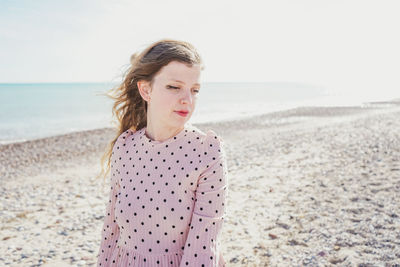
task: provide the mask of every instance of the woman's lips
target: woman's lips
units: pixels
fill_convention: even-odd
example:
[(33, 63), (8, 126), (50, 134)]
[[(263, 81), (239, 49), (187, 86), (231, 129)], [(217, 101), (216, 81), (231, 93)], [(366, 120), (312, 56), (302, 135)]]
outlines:
[(188, 112), (175, 111), (181, 116), (186, 117), (188, 113)]

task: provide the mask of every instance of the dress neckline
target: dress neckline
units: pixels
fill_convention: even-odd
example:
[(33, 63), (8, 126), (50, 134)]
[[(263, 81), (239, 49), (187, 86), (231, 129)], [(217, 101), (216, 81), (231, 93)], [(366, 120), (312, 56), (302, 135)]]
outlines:
[(188, 133), (189, 127), (188, 125), (185, 125), (183, 129), (179, 132), (173, 136), (163, 141), (153, 140), (146, 135), (146, 131), (147, 127), (146, 126), (141, 129), (140, 131), (140, 135), (141, 137), (144, 141), (146, 143), (153, 146), (157, 146), (169, 144), (176, 141), (180, 139)]

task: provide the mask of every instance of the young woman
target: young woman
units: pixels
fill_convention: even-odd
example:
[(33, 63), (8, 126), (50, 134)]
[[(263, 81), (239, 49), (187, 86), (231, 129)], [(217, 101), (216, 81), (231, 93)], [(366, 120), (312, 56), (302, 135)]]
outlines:
[(228, 188), (226, 159), (222, 138), (210, 129), (205, 133), (188, 122), (195, 108), (200, 88), (200, 72), (204, 69), (201, 58), (195, 48), (189, 43), (176, 40), (165, 39), (154, 43), (140, 53), (134, 54), (131, 58), (131, 66), (125, 76), (122, 84), (115, 89), (113, 113), (117, 115), (119, 123), (119, 132), (101, 161), (108, 159), (107, 168), (104, 178), (111, 168), (111, 185), (98, 256), (98, 266), (205, 266), (226, 266), (220, 248), (221, 230), (224, 218)]

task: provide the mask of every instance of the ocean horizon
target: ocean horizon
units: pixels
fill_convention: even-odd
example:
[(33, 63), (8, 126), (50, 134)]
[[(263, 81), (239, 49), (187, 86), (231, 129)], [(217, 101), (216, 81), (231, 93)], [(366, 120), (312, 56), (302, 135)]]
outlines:
[[(0, 83), (0, 144), (4, 144), (20, 142), (73, 132), (109, 127), (114, 127), (116, 122), (111, 116), (112, 101), (102, 94), (118, 84), (102, 82), (104, 83)], [(204, 82), (198, 97), (196, 108), (189, 122), (196, 123), (214, 122), (238, 119), (256, 115), (285, 110), (302, 106), (359, 106), (366, 102), (374, 99), (367, 99), (360, 96), (352, 97), (336, 94), (321, 87), (299, 83), (283, 82)]]

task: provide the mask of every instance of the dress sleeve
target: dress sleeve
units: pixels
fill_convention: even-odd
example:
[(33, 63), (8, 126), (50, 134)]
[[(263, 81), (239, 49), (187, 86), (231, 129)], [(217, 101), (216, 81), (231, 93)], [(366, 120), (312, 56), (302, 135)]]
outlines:
[(101, 241), (100, 246), (97, 257), (97, 266), (102, 266), (102, 267), (110, 265), (110, 259), (119, 239), (120, 230), (115, 218), (115, 204), (120, 190), (118, 178), (117, 174), (118, 172), (118, 160), (119, 156), (117, 157), (119, 149), (119, 146), (124, 145), (125, 139), (127, 136), (128, 132), (123, 132), (118, 138), (114, 145), (111, 157), (111, 176), (110, 180), (111, 186), (109, 194), (108, 202), (106, 206), (106, 214), (103, 225), (103, 230), (101, 236)]
[(221, 232), (225, 213), (225, 206), (228, 188), (227, 166), (225, 152), (223, 146), (223, 140), (211, 130), (208, 130), (205, 141), (206, 147), (203, 152), (202, 158), (205, 163), (205, 167), (200, 174), (195, 193), (195, 203), (189, 230), (184, 248), (184, 252), (181, 260), (180, 267), (186, 266), (197, 267), (218, 267), (225, 266), (225, 262), (220, 249)]

